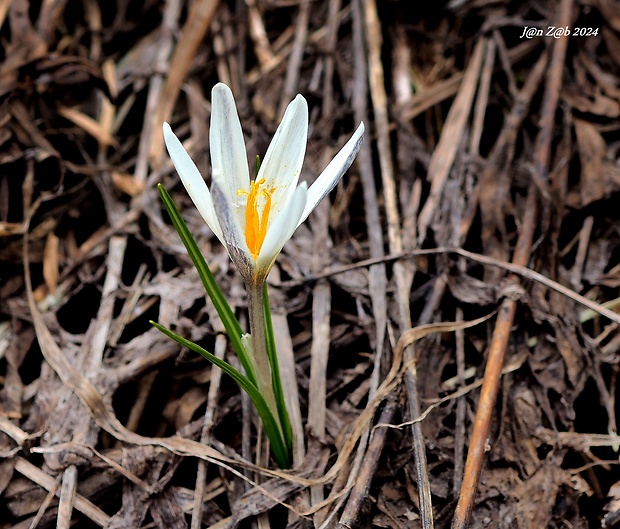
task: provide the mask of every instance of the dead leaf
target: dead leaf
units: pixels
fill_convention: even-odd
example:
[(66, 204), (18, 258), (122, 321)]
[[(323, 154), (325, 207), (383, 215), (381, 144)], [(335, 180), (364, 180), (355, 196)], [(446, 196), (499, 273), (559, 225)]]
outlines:
[(54, 294), (56, 291), (58, 286), (59, 268), (59, 238), (52, 232), (50, 232), (47, 237), (45, 246), (43, 264), (43, 274), (46, 286), (50, 294)]
[(605, 196), (605, 187), (601, 177), (603, 159), (605, 155), (605, 142), (595, 126), (589, 122), (579, 119), (575, 119), (574, 123), (581, 164), (580, 192), (582, 200), (582, 205), (586, 205)]
[(61, 107), (57, 110), (59, 114), (76, 125), (95, 138), (101, 145), (106, 147), (111, 146), (118, 148), (119, 144), (114, 138), (109, 131), (104, 128), (101, 124), (91, 117), (85, 114), (76, 108)]
[(620, 103), (616, 100), (604, 95), (598, 88), (591, 97), (583, 96), (576, 87), (566, 87), (562, 92), (563, 99), (573, 107), (583, 113), (590, 113), (599, 116), (610, 118), (618, 118), (620, 115)]
[(132, 197), (139, 195), (144, 190), (145, 184), (136, 180), (132, 175), (126, 173), (122, 173), (118, 171), (113, 171), (111, 175), (113, 185), (120, 191)]

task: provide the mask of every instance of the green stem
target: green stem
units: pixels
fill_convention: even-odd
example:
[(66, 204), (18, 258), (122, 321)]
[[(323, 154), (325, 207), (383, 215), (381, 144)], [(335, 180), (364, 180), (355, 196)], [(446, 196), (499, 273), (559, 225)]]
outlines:
[(254, 363), (256, 370), (258, 389), (263, 396), (269, 408), (278, 422), (278, 427), (282, 430), (272, 382), (271, 370), (267, 350), (266, 343), (263, 282), (258, 282), (247, 285), (248, 301), (248, 309), (250, 321), (250, 331), (253, 349)]
[(291, 424), (286, 405), (279, 368), (279, 361), (276, 350), (275, 340), (269, 300), (267, 283), (265, 281), (263, 291), (266, 340), (267, 353), (269, 358), (272, 376), (272, 385), (279, 413), (279, 419), (282, 426), (282, 433), (286, 445), (291, 455), (293, 448), (293, 436)]

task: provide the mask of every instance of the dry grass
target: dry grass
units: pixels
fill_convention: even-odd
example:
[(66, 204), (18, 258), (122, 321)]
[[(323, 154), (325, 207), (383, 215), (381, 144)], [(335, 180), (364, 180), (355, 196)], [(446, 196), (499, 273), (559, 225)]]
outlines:
[[(620, 274), (620, 140), (620, 16), (612, 2), (458, 2), (412, 8), (407, 0), (223, 1), (214, 0), (125, 2), (0, 0), (2, 55), (0, 81), (0, 529), (46, 527), (166, 528), (235, 527), (485, 527), (510, 528), (612, 527), (620, 523), (617, 420)], [(164, 152), (161, 123), (169, 120), (208, 179), (209, 89), (220, 80), (234, 91), (251, 158), (264, 152), (287, 103), (299, 92), (310, 101), (310, 138), (302, 178), (311, 182), (362, 120), (369, 130), (358, 159), (336, 190), (297, 231), (269, 277), (277, 340), (295, 433), (295, 471), (285, 472), (253, 465), (258, 434), (249, 403), (230, 380), (150, 327), (152, 318), (225, 358), (231, 356), (222, 326), (160, 204), (154, 184), (161, 182), (171, 191), (231, 303), (244, 319), (243, 287), (226, 254), (193, 207)], [(592, 28), (590, 36), (519, 38), (526, 27)]]

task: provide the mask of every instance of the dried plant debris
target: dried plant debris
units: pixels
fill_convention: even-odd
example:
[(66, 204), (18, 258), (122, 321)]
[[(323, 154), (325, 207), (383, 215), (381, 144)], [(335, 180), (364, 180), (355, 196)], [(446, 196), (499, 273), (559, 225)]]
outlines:
[[(45, 2), (0, 0), (0, 529), (40, 527), (198, 528), (250, 527), (451, 527), (463, 506), (471, 511), (470, 528), (620, 527), (618, 448), (620, 260), (620, 16), (613, 2), (454, 1), (415, 6), (404, 0), (227, 1)], [(250, 156), (263, 155), (288, 102), (301, 92), (309, 103), (309, 143), (301, 179), (311, 183), (362, 120), (368, 129), (365, 143), (349, 173), (286, 246), (269, 278), (276, 338), (287, 391), (298, 396), (288, 404), (297, 441), (292, 472), (255, 467), (257, 423), (236, 385), (200, 358), (162, 337), (147, 321), (154, 320), (234, 363), (224, 330), (158, 198), (155, 185), (161, 182), (173, 197), (243, 325), (248, 301), (225, 251), (195, 211), (164, 151), (161, 123), (168, 120), (209, 182), (209, 94), (216, 82), (225, 82), (234, 92)], [(479, 443), (481, 457), (472, 464), (467, 451)], [(485, 404), (489, 411), (482, 430), (476, 426)]]

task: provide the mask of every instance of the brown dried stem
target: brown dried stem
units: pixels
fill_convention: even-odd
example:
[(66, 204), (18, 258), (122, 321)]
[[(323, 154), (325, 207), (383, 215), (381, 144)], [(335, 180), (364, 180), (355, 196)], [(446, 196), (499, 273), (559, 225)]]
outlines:
[[(469, 447), (462, 486), (452, 524), (452, 529), (464, 529), (468, 527), (481, 470), (493, 412), (499, 386), (501, 372), (517, 305), (516, 299), (508, 299), (502, 301), (489, 350), (487, 364)], [(536, 183), (545, 182), (548, 169), (550, 145), (561, 82), (568, 37), (564, 37), (555, 42), (542, 109), (541, 128), (536, 142), (535, 159)], [(526, 266), (529, 261), (534, 233), (538, 222), (539, 192), (534, 182), (529, 187), (526, 202), (524, 206), (524, 218), (513, 256), (512, 263), (518, 266)], [(562, 0), (558, 16), (559, 24), (567, 27), (571, 18), (572, 0)], [(512, 281), (517, 282), (516, 276), (509, 276)]]

